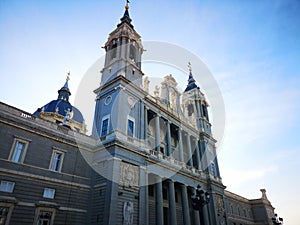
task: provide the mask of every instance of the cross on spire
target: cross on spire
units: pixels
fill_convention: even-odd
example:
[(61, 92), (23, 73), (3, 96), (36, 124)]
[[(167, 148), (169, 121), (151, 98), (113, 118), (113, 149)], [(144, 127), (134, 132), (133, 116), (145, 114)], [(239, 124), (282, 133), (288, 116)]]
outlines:
[(196, 82), (193, 77), (192, 71), (192, 67), (191, 62), (188, 62), (189, 75), (188, 84), (184, 92), (186, 92), (195, 88), (198, 88), (196, 84)]
[(66, 79), (66, 81), (69, 81), (70, 79), (70, 71), (68, 71)]
[(129, 5), (130, 1), (128, 0), (126, 0), (126, 4), (125, 9), (128, 10), (129, 9)]
[(192, 71), (192, 69), (191, 62), (188, 62), (188, 68), (191, 73)]

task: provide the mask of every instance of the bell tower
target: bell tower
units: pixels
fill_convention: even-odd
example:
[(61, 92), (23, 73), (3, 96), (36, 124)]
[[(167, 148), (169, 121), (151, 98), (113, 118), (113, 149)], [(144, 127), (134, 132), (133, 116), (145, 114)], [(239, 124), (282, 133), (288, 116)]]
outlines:
[(104, 48), (106, 52), (104, 69), (100, 72), (102, 73), (101, 86), (119, 76), (124, 76), (125, 78), (139, 87), (143, 86), (142, 85), (142, 79), (143, 73), (141, 70), (141, 58), (143, 51), (143, 47), (141, 41), (141, 36), (135, 31), (134, 27), (131, 23), (132, 21), (129, 15), (129, 7), (128, 2), (125, 7), (125, 11), (120, 23), (118, 24), (116, 29), (110, 33), (108, 39), (103, 48)]
[(199, 143), (201, 154), (204, 157), (202, 162), (203, 169), (205, 170), (212, 176), (220, 177), (217, 155), (216, 157), (216, 145), (215, 147), (216, 140), (212, 137), (211, 126), (209, 119), (208, 109), (209, 105), (206, 99), (204, 94), (197, 85), (195, 80), (193, 76), (191, 64), (188, 64), (189, 69), (189, 73), (188, 84), (185, 90), (182, 95), (182, 100), (183, 112), (185, 116), (190, 122), (196, 126), (199, 131)]
[(208, 109), (207, 109), (209, 105), (208, 104), (205, 98), (205, 96), (197, 85), (192, 73), (192, 68), (190, 62), (188, 65), (189, 69), (189, 73), (188, 84), (182, 96), (182, 101), (184, 114), (192, 123), (197, 125), (197, 128), (201, 131), (206, 133), (211, 136), (211, 125), (209, 121)]
[(100, 73), (102, 73), (100, 85), (94, 92), (97, 96), (95, 109), (93, 129), (93, 136), (98, 136), (102, 140), (114, 139), (118, 135), (130, 134), (130, 136), (135, 137), (139, 135), (139, 133), (134, 131), (137, 129), (139, 119), (135, 118), (138, 113), (139, 107), (136, 103), (141, 98), (140, 94), (143, 93), (142, 87), (143, 73), (141, 70), (141, 59), (143, 51), (143, 48), (140, 35), (135, 30), (129, 15), (129, 1), (127, 1), (124, 14), (116, 29), (109, 34), (108, 39), (103, 47), (106, 52), (104, 66)]

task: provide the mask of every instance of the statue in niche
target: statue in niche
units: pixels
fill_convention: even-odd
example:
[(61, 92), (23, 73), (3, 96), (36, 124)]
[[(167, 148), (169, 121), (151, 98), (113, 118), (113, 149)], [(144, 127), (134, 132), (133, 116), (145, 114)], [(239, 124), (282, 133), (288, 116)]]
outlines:
[(175, 109), (176, 109), (176, 96), (174, 92), (172, 91), (170, 95), (170, 108)]
[(159, 97), (159, 87), (157, 84), (155, 87), (154, 93), (154, 97), (157, 98)]
[(134, 213), (133, 202), (124, 202), (123, 213), (123, 225), (132, 225), (133, 223), (133, 215)]
[(149, 84), (150, 82), (147, 76), (146, 78), (145, 76), (143, 88), (145, 92), (146, 91), (148, 94), (149, 92)]

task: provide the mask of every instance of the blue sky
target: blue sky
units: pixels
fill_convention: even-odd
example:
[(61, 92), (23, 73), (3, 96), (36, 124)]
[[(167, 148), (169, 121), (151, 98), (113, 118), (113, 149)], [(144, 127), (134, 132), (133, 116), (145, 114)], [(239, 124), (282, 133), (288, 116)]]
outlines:
[[(297, 225), (297, 204), (300, 200), (300, 184), (298, 170), (300, 159), (300, 147), (299, 140), (300, 120), (298, 115), (300, 110), (300, 69), (299, 65), (300, 47), (300, 1), (279, 0), (209, 1), (189, 0), (185, 1), (169, 0), (136, 1), (132, 0), (130, 14), (136, 29), (145, 41), (153, 40), (166, 42), (178, 45), (197, 55), (208, 67), (214, 76), (222, 92), (225, 104), (226, 116), (225, 134), (220, 146), (219, 162), (224, 183), (229, 191), (251, 198), (260, 198), (259, 188), (267, 188), (267, 195), (279, 213), (289, 225)], [(78, 84), (87, 70), (104, 52), (101, 48), (107, 39), (108, 35), (116, 26), (124, 11), (124, 1), (118, 0), (113, 1), (103, 0), (99, 1), (67, 0), (58, 1), (16, 0), (1, 0), (0, 5), (0, 63), (1, 81), (0, 100), (29, 112), (33, 112), (38, 108), (57, 97), (57, 90), (63, 85), (67, 71), (72, 70), (70, 85), (73, 102)]]

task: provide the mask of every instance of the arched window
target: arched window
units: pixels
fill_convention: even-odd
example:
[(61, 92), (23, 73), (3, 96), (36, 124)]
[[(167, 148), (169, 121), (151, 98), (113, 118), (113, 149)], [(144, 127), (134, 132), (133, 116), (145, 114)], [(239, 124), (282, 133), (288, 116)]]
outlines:
[(193, 104), (189, 104), (188, 107), (188, 116), (192, 116), (192, 115), (194, 112), (194, 108)]
[(117, 48), (117, 44), (116, 40), (114, 40), (112, 45), (110, 49), (110, 54), (111, 58), (110, 56), (111, 60), (115, 58), (116, 58)]
[(136, 47), (133, 45), (131, 45), (130, 48), (129, 58), (133, 61), (136, 62)]

